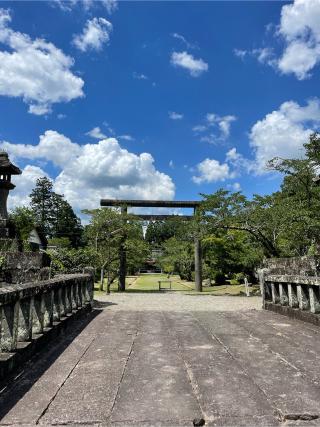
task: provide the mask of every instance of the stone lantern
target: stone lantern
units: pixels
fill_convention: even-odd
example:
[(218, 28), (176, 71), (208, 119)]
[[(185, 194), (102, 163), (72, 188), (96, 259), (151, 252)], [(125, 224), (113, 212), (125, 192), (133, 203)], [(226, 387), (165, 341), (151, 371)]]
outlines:
[(11, 163), (7, 153), (3, 151), (0, 151), (0, 226), (1, 232), (0, 230), (1, 237), (8, 237), (8, 223), (7, 200), (9, 191), (15, 188), (15, 185), (11, 181), (11, 175), (18, 175), (22, 173), (20, 169), (16, 166)]

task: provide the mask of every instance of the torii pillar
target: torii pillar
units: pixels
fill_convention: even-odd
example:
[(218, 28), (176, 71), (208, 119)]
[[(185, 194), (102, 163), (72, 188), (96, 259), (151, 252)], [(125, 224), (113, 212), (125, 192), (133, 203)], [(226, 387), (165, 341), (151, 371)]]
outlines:
[[(198, 222), (194, 240), (194, 244), (195, 274), (195, 290), (198, 292), (202, 292), (202, 249), (201, 240), (199, 234), (199, 229)], [(194, 210), (194, 214), (197, 223), (198, 220), (198, 216), (197, 207), (195, 207)]]
[[(125, 231), (123, 231), (120, 244), (119, 255), (119, 284), (118, 288), (120, 292), (125, 292), (125, 288), (126, 272), (127, 268), (126, 257), (126, 235)], [(123, 222), (127, 221), (126, 220), (127, 211), (127, 207), (122, 205), (121, 210), (121, 214), (123, 217)]]

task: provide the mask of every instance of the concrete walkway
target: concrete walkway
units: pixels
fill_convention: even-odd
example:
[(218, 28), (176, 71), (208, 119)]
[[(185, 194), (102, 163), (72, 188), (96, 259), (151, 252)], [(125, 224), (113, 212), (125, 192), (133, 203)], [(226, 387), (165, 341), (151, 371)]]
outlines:
[(100, 301), (94, 311), (84, 320), (77, 323), (69, 334), (47, 349), (26, 366), (24, 372), (3, 391), (0, 397), (0, 425), (36, 425), (159, 426), (192, 426), (194, 419), (205, 419), (206, 425), (233, 426), (320, 425), (320, 349), (320, 329), (279, 315), (250, 308), (260, 306), (258, 298), (197, 296), (167, 293), (163, 294), (113, 295)]

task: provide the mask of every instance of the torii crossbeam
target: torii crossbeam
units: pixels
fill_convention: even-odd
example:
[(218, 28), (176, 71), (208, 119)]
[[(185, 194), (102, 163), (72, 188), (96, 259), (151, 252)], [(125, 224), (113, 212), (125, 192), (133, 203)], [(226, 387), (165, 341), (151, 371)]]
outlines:
[[(127, 213), (127, 207), (140, 207), (173, 208), (193, 208), (193, 215), (195, 215), (201, 203), (200, 201), (174, 201), (152, 200), (130, 200), (108, 199), (100, 199), (100, 206), (105, 207), (120, 207), (123, 215)], [(202, 290), (202, 257), (201, 242), (198, 236), (195, 236), (194, 242), (195, 246), (195, 287), (196, 291), (201, 292)], [(120, 257), (119, 280), (119, 291), (125, 291), (126, 263), (125, 241), (125, 237), (124, 235), (120, 248)], [(167, 219), (178, 215), (140, 215), (135, 215), (143, 220), (162, 219)], [(193, 217), (184, 215), (182, 219), (190, 219)]]

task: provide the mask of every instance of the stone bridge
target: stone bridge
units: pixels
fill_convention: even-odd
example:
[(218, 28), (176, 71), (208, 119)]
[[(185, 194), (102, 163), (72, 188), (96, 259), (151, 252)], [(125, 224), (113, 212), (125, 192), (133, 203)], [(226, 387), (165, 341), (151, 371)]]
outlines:
[[(114, 294), (97, 300), (92, 311), (71, 321), (68, 332), (47, 346), (3, 384), (0, 400), (0, 425), (27, 425), (162, 426), (192, 426), (194, 421), (205, 420), (205, 425), (222, 426), (311, 426), (320, 424), (320, 330), (317, 326), (261, 309), (261, 298), (221, 297), (165, 293), (161, 294)], [(85, 302), (86, 289), (82, 293)]]

